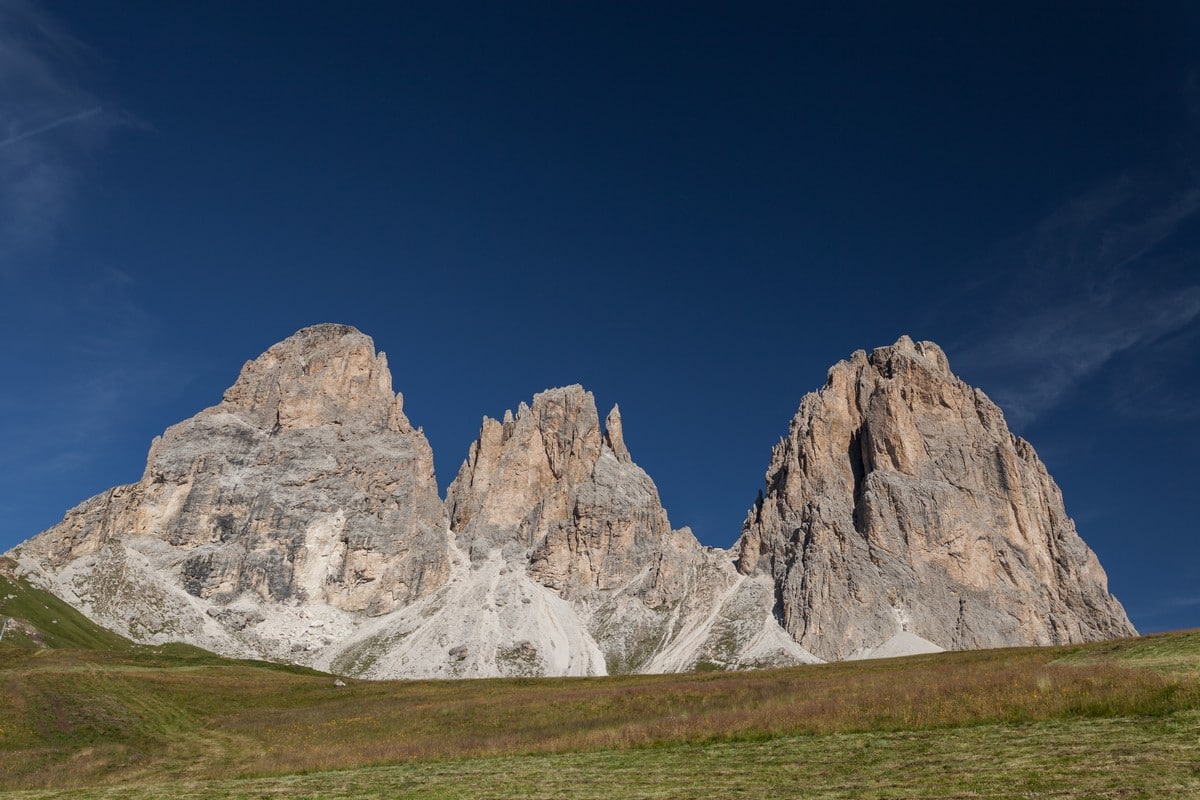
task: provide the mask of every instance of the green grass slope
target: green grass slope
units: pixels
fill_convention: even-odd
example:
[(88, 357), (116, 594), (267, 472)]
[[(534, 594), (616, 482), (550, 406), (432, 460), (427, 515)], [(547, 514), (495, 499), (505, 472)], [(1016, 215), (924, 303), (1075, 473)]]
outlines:
[(114, 652), (128, 651), (135, 646), (132, 642), (92, 622), (66, 603), (50, 593), (34, 588), (26, 581), (15, 576), (12, 569), (17, 565), (11, 559), (0, 557), (0, 626), (6, 618), (11, 620), (0, 646), (28, 648), (73, 648)]
[[(1200, 630), (1078, 647), (982, 651), (749, 672), (603, 678), (335, 683), (334, 676), (262, 663), (229, 661), (204, 653), (155, 648), (36, 648), (0, 642), (0, 788), (15, 797), (662, 797), (800, 796), (805, 797), (1200, 797)], [(29, 594), (22, 613), (59, 618), (44, 598)]]
[(149, 646), (136, 643), (93, 622), (57, 596), (36, 587), (14, 574), (15, 562), (0, 556), (0, 624), (9, 619), (9, 624), (0, 645), (0, 666), (42, 650), (58, 651), (50, 661), (74, 660), (82, 664), (97, 665), (106, 663), (149, 667), (190, 665), (194, 666), (245, 663), (276, 669), (285, 669), (308, 674), (317, 674), (311, 670), (223, 658), (196, 646), (180, 643)]
[(1091, 800), (1095, 798), (1195, 798), (1200, 796), (1196, 736), (1200, 716), (1193, 713), (1157, 718), (1082, 719), (1024, 726), (989, 723), (952, 732), (932, 730), (773, 738), (761, 741), (721, 741), (703, 745), (673, 744), (648, 748), (455, 759), (261, 778), (143, 782), (70, 791), (32, 791), (2, 795), (33, 800), (76, 798), (115, 800), (179, 800), (297, 798), (309, 800), (474, 800), (531, 800), (655, 798), (659, 800), (696, 800), (700, 798), (803, 798), (807, 800), (855, 800), (885, 798), (1028, 800)]

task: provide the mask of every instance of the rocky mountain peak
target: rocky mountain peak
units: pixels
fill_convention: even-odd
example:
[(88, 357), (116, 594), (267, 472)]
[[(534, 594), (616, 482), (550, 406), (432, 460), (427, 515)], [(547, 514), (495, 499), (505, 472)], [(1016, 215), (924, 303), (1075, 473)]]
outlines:
[(447, 507), (454, 536), (480, 570), (500, 556), (511, 569), (521, 569), (533, 582), (572, 604), (605, 657), (610, 671), (680, 669), (704, 659), (730, 666), (798, 663), (814, 658), (787, 638), (772, 616), (770, 581), (739, 577), (726, 553), (702, 548), (688, 529), (672, 530), (654, 482), (633, 460), (624, 440), (620, 410), (614, 406), (601, 430), (593, 396), (577, 385), (542, 392), (499, 422), (484, 418), (479, 437), (448, 492)]
[(224, 393), (223, 404), (230, 410), (256, 420), (264, 427), (280, 430), (315, 427), (328, 424), (346, 424), (406, 432), (412, 429), (402, 410), (402, 398), (392, 392), (392, 381), (385, 353), (376, 353), (372, 339), (351, 326), (335, 324), (321, 324), (302, 329), (244, 365), (236, 383)]
[(1107, 593), (1106, 576), (1064, 510), (1060, 492), (1029, 445), (1009, 432), (1000, 410), (984, 394), (954, 377), (944, 353), (935, 344), (902, 338), (894, 345), (856, 354), (831, 368), (825, 388), (804, 397), (784, 439), (773, 451), (764, 491), (748, 516), (736, 549), (739, 571), (771, 573), (779, 586), (778, 615), (795, 640), (822, 658), (839, 659), (885, 645), (893, 636), (914, 634), (949, 650), (1027, 643), (1061, 643), (1129, 634), (1133, 630), (1118, 603)]
[(21, 547), (27, 564), (37, 563), (62, 581), (58, 588), (94, 618), (140, 641), (189, 640), (228, 653), (306, 661), (319, 646), (311, 635), (295, 641), (308, 611), (378, 615), (404, 606), (439, 588), (449, 576), (449, 543), (428, 441), (403, 418), (383, 353), (376, 355), (372, 340), (349, 326), (322, 325), (302, 330), (246, 364), (221, 403), (169, 428), (153, 442), (141, 481), (104, 492), (70, 511), (62, 522)]
[(1052, 480), (1028, 443), (1009, 433), (999, 408), (954, 376), (940, 347), (906, 338), (834, 365), (823, 388), (804, 397), (785, 437), (773, 449), (765, 481), (733, 552), (701, 547), (688, 529), (672, 529), (653, 480), (632, 460), (616, 405), (601, 424), (593, 395), (577, 385), (543, 391), (497, 420), (487, 417), (443, 503), (438, 495), (429, 443), (404, 417), (385, 358), (368, 337), (348, 325), (320, 325), (303, 329), (246, 364), (221, 403), (169, 428), (153, 443), (141, 481), (100, 494), (68, 512), (62, 522), (11, 551), (19, 568), (101, 623), (142, 642), (188, 641), (228, 655), (268, 657), (373, 677), (448, 677), (686, 670), (702, 664), (736, 668), (950, 649), (1073, 642), (1133, 633), (1094, 555), (1078, 537)]
[(516, 426), (528, 431), (537, 431), (543, 443), (547, 465), (555, 478), (578, 477), (577, 473), (596, 458), (602, 445), (601, 429), (593, 395), (577, 384), (566, 387), (547, 390), (534, 395), (532, 407), (523, 408), (516, 421)]
[(570, 594), (623, 585), (644, 569), (647, 557), (661, 550), (661, 540), (673, 533), (652, 480), (633, 462), (623, 440), (619, 409), (608, 414), (608, 429), (602, 433), (593, 395), (577, 385), (548, 390), (535, 395), (531, 406), (521, 405), (515, 415), (506, 414), (503, 424), (485, 417), (479, 436), (447, 494), (447, 511), (455, 534), (476, 562), (498, 547), (513, 557), (530, 558), (532, 573), (546, 585)]
[(631, 461), (622, 437), (619, 412), (615, 409), (608, 417), (608, 431), (602, 432), (593, 394), (576, 385), (542, 391), (534, 396), (531, 406), (521, 402), (516, 413), (506, 412), (502, 423), (485, 417), (477, 440), (471, 445), (468, 457), (448, 490), (446, 504), (452, 528), (476, 558), (481, 558), (491, 547), (511, 544), (520, 548), (537, 548), (577, 510), (581, 495), (612, 470), (603, 463), (607, 459), (637, 473), (634, 480), (650, 490), (642, 493), (641, 500), (654, 505), (654, 516), (661, 519), (661, 527), (669, 528), (652, 483)]

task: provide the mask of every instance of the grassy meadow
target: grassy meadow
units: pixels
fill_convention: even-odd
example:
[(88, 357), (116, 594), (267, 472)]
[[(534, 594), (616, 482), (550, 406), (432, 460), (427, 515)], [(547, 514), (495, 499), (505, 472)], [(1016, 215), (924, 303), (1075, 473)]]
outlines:
[(23, 583), (0, 580), (0, 614), (26, 621), (24, 629), (0, 642), (0, 796), (31, 798), (396, 798), (682, 798), (723, 797), (904, 798), (1085, 798), (1200, 797), (1200, 630), (1083, 646), (956, 653), (752, 672), (572, 679), (376, 682), (348, 680), (338, 687), (333, 676), (279, 665), (221, 659), (190, 647), (142, 648), (97, 628)]

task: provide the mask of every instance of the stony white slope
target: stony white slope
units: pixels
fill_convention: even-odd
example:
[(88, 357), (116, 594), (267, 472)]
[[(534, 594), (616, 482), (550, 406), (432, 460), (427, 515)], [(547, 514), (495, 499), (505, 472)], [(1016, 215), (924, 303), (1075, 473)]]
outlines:
[(70, 562), (58, 570), (48, 570), (24, 551), (15, 551), (19, 570), (34, 583), (69, 602), (93, 620), (137, 641), (154, 644), (183, 641), (232, 657), (269, 659), (311, 665), (324, 647), (357, 628), (358, 616), (321, 602), (271, 602), (246, 592), (222, 604), (189, 593), (180, 586), (181, 553), (168, 545), (151, 537), (114, 536), (98, 551)]
[(821, 661), (796, 643), (779, 625), (772, 612), (773, 587), (760, 576), (736, 576), (730, 585), (713, 598), (710, 605), (677, 610), (673, 626), (679, 630), (647, 663), (644, 671), (651, 673), (688, 671), (700, 664), (710, 664), (723, 667), (739, 667), (747, 665), (776, 665), (817, 663)]
[(320, 668), (371, 678), (463, 678), (542, 675), (581, 676), (606, 674), (605, 658), (573, 607), (553, 592), (529, 579), (521, 570), (511, 568), (498, 554), (474, 565), (458, 551), (450, 579), (437, 592), (409, 606), (361, 624), (356, 631), (325, 650), (314, 663)]
[[(608, 674), (607, 659), (589, 629), (613, 616), (627, 621), (642, 604), (617, 596), (595, 609), (569, 602), (502, 558), (498, 550), (475, 564), (451, 543), (450, 577), (437, 591), (395, 611), (373, 617), (338, 609), (324, 602), (274, 602), (246, 593), (225, 604), (190, 594), (178, 586), (181, 553), (151, 537), (117, 537), (106, 543), (102, 551), (74, 560), (59, 571), (48, 572), (27, 554), (18, 553), (20, 571), (91, 617), (138, 641), (155, 644), (182, 640), (229, 656), (275, 659), (367, 678), (437, 678)], [(731, 566), (719, 570), (731, 583), (716, 593), (698, 592), (671, 609), (665, 620), (648, 613), (659, 638), (639, 672), (685, 671), (703, 663), (735, 668), (819, 661), (789, 638), (771, 616), (769, 583), (735, 574)], [(703, 580), (711, 587), (712, 573)]]
[(945, 649), (911, 632), (902, 630), (897, 632), (883, 644), (875, 647), (863, 647), (852, 653), (846, 660), (861, 660), (889, 658), (930, 653), (943, 652)]

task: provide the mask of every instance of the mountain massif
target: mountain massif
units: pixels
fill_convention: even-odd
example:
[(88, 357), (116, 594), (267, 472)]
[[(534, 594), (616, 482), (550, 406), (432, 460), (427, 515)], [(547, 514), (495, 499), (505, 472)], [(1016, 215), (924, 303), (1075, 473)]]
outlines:
[(938, 346), (907, 339), (834, 365), (824, 388), (804, 398), (787, 434), (772, 453), (765, 483), (731, 551), (701, 546), (687, 528), (673, 528), (651, 478), (631, 459), (617, 407), (601, 422), (593, 397), (578, 386), (547, 390), (498, 420), (486, 419), (444, 501), (439, 497), (429, 443), (407, 420), (383, 355), (368, 337), (346, 325), (319, 325), (302, 330), (247, 364), (220, 403), (170, 428), (152, 443), (142, 479), (84, 501), (60, 523), (8, 552), (22, 573), (112, 630), (142, 642), (186, 641), (226, 655), (282, 660), (372, 678), (573, 675), (744, 668), (954, 649), (1086, 641), (1134, 634), (1121, 605), (1107, 592), (1106, 575), (1065, 514), (1060, 492), (1028, 443), (1010, 434), (996, 405), (954, 376)]

